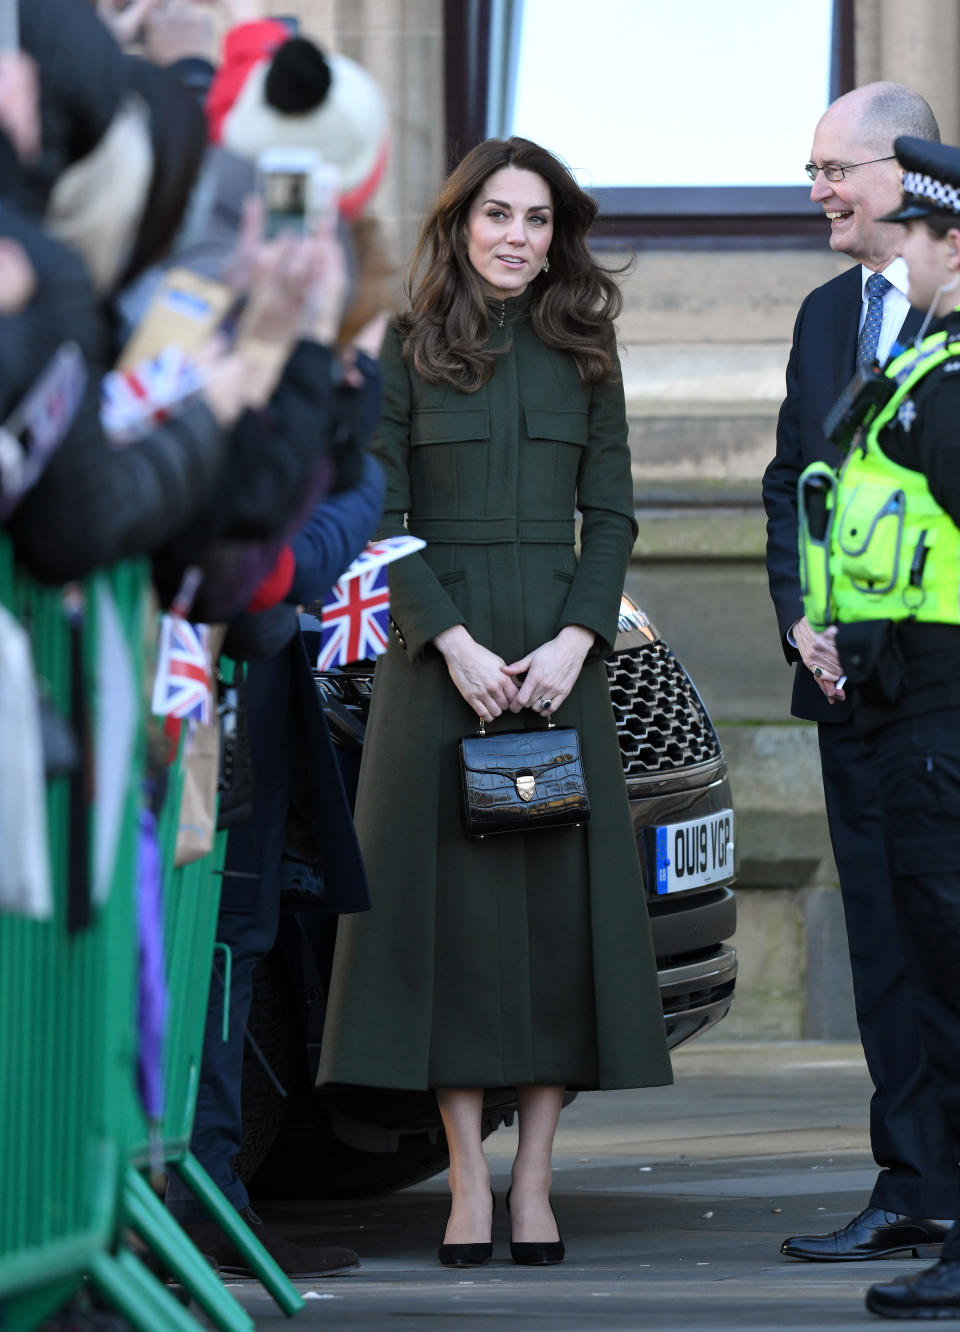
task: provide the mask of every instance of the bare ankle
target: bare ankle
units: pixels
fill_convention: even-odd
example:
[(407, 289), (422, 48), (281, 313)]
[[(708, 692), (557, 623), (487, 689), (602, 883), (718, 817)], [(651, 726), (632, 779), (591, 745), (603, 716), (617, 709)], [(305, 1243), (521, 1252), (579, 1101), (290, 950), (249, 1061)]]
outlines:
[(518, 1192), (549, 1194), (552, 1184), (552, 1171), (548, 1164), (547, 1168), (541, 1165), (531, 1166), (515, 1161), (511, 1174), (511, 1187)]
[(474, 1197), (489, 1196), (491, 1187), (488, 1169), (473, 1168), (469, 1169), (460, 1168), (456, 1170), (451, 1169), (448, 1178), (449, 1187), (452, 1196), (465, 1198)]

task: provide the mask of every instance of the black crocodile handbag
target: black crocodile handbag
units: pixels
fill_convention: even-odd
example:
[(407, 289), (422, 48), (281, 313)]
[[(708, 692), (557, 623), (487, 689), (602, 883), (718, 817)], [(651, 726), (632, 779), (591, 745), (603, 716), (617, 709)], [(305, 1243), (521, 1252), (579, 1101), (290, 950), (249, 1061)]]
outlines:
[(559, 728), (549, 719), (545, 729), (487, 733), (482, 720), (477, 735), (461, 738), (459, 746), (462, 791), (466, 833), (472, 837), (583, 824), (589, 819), (590, 811), (581, 757), (579, 737), (575, 728)]

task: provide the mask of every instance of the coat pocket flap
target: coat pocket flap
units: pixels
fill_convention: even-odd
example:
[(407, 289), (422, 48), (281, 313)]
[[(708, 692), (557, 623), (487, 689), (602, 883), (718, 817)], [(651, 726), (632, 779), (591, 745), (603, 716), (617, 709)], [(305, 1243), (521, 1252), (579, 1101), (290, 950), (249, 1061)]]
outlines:
[(584, 410), (578, 410), (538, 407), (524, 407), (527, 435), (532, 439), (543, 439), (585, 446), (588, 439), (588, 413)]
[(483, 408), (468, 408), (423, 410), (414, 412), (411, 423), (411, 443), (415, 445), (449, 443), (453, 442), (490, 439), (489, 409)]

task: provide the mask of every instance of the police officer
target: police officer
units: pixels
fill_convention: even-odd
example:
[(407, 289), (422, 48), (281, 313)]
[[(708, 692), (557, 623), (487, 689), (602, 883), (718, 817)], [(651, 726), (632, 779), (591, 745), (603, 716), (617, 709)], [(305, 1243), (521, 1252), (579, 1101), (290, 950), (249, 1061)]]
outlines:
[[(834, 636), (852, 689), (856, 722), (869, 746), (877, 776), (898, 919), (918, 991), (917, 1023), (950, 1125), (960, 1136), (960, 149), (903, 136), (894, 145), (904, 173), (902, 206), (878, 220), (903, 224), (900, 252), (909, 267), (909, 301), (927, 316), (920, 332), (908, 348), (896, 348), (885, 368), (861, 372), (831, 418), (836, 443), (856, 431), (838, 476), (819, 463), (805, 470), (799, 483), (806, 613), (815, 626)], [(911, 1277), (869, 1288), (866, 1307), (891, 1318), (960, 1317), (960, 1222), (949, 1233), (937, 1265)]]

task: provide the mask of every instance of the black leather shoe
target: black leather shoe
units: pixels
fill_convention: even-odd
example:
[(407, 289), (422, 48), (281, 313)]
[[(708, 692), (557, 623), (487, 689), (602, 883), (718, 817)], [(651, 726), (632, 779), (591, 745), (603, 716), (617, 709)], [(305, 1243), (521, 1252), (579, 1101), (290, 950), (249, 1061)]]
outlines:
[[(444, 1243), (439, 1246), (438, 1257), (442, 1265), (453, 1267), (473, 1267), (487, 1265), (492, 1258), (492, 1241), (476, 1243)], [(491, 1189), (492, 1211), (496, 1210), (496, 1198)]]
[[(288, 1277), (309, 1279), (335, 1275), (351, 1270), (359, 1265), (358, 1255), (348, 1248), (336, 1247), (303, 1246), (290, 1241), (265, 1224), (249, 1205), (238, 1214)], [(196, 1223), (180, 1223), (182, 1229), (211, 1264), (223, 1274), (251, 1277), (255, 1275), (235, 1246), (213, 1221), (206, 1220)]]
[[(565, 1254), (565, 1245), (558, 1228), (558, 1242), (518, 1242), (510, 1241), (510, 1251), (513, 1261), (519, 1265), (552, 1265), (563, 1261)], [(508, 1189), (505, 1202), (508, 1214), (510, 1210), (510, 1189)]]
[(815, 1261), (858, 1261), (891, 1256), (901, 1252), (918, 1258), (939, 1256), (941, 1246), (953, 1223), (949, 1220), (937, 1220), (908, 1217), (869, 1206), (845, 1226), (827, 1234), (790, 1237), (783, 1242), (780, 1252), (787, 1256)]
[(874, 1314), (891, 1319), (960, 1319), (960, 1261), (942, 1260), (932, 1267), (890, 1283), (874, 1285), (868, 1289), (865, 1300), (867, 1309)]
[(438, 1257), (441, 1264), (450, 1267), (473, 1267), (487, 1265), (492, 1258), (492, 1241), (485, 1243), (444, 1243), (439, 1246)]

